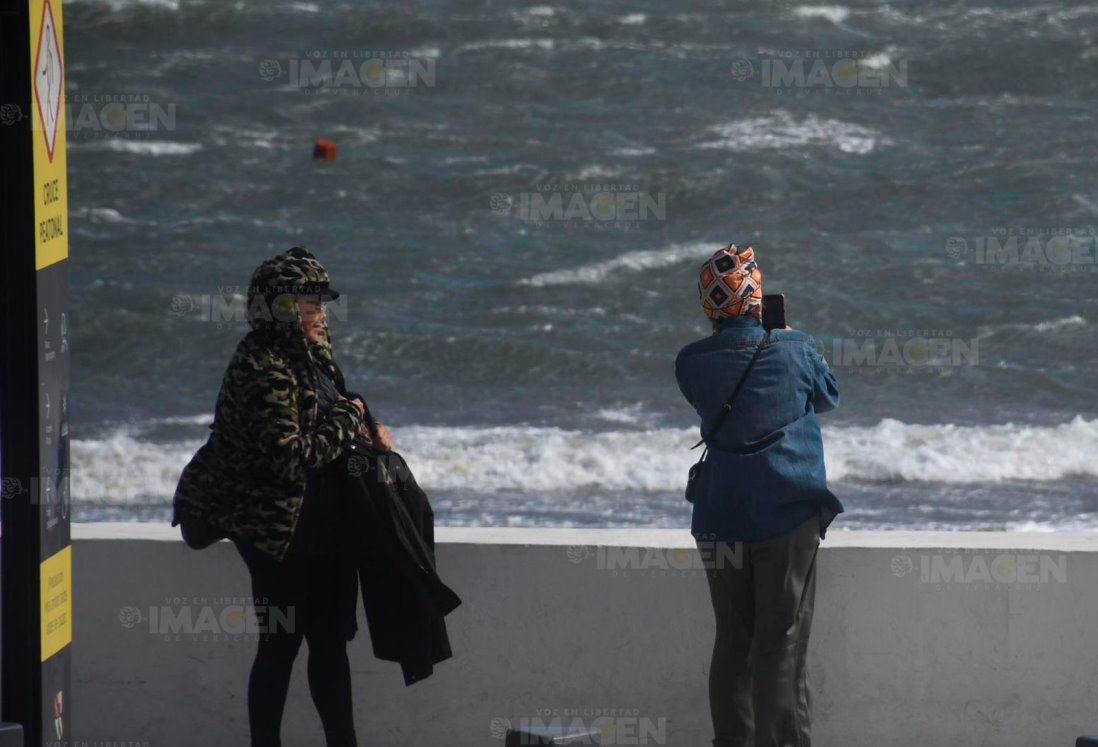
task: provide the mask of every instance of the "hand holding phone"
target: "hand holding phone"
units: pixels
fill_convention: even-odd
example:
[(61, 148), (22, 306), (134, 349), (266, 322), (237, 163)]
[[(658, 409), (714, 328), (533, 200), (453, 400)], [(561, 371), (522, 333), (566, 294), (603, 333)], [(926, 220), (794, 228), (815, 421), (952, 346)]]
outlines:
[(785, 307), (785, 299), (784, 294), (764, 294), (762, 300), (762, 323), (765, 330), (770, 331), (776, 329), (783, 329), (787, 327)]

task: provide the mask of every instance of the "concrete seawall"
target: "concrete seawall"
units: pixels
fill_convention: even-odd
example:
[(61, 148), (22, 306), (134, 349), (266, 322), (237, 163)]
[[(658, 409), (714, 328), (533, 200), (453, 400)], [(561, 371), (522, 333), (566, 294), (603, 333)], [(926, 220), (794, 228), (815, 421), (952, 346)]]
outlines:
[[(675, 530), (442, 529), (438, 531), (440, 571), (465, 602), (447, 621), (455, 658), (438, 666), (432, 678), (405, 689), (398, 665), (374, 659), (360, 608), (360, 632), (350, 647), (360, 745), (499, 747), (507, 724), (589, 724), (601, 729), (606, 744), (708, 745), (712, 736), (705, 693), (713, 625), (704, 577), (689, 533)], [(815, 743), (826, 746), (956, 745), (1067, 746), (1080, 734), (1098, 730), (1098, 534), (862, 533), (833, 531), (821, 546), (816, 616), (810, 652), (816, 716)], [(144, 742), (150, 747), (247, 745), (246, 682), (256, 642), (241, 606), (250, 603), (247, 570), (229, 542), (192, 552), (170, 528), (138, 524), (74, 524), (73, 736), (79, 743)], [(302, 647), (282, 728), (285, 744), (323, 744), (320, 726), (307, 691)]]

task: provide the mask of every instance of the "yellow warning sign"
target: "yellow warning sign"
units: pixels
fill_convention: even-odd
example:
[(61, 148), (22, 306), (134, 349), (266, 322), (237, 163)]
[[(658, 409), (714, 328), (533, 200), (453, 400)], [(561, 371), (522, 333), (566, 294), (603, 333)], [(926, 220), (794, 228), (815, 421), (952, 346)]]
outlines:
[(72, 572), (71, 545), (69, 545), (40, 564), (41, 630), (41, 660), (45, 661), (72, 642)]
[(65, 83), (62, 8), (61, 0), (30, 0), (30, 21), (32, 88), (31, 112), (34, 171), (36, 270), (68, 258), (67, 168), (64, 87)]

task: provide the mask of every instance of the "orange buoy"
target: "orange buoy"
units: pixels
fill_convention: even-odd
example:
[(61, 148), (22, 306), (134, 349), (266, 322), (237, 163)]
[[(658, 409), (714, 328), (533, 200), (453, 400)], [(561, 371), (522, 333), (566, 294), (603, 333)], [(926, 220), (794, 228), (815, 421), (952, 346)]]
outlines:
[(313, 158), (328, 161), (332, 161), (336, 160), (337, 154), (337, 146), (335, 142), (327, 139), (321, 139), (316, 141), (313, 152)]

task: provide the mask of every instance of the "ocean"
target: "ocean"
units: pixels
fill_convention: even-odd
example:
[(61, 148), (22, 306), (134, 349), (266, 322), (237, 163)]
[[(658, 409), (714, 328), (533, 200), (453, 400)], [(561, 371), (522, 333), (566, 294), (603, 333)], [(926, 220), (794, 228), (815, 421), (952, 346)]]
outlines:
[[(841, 383), (842, 407), (823, 417), (828, 476), (847, 509), (834, 529), (1092, 529), (1098, 520), (1098, 305), (1096, 301), (1098, 6), (1082, 3), (870, 2), (820, 6), (781, 2), (558, 2), (530, 5), (495, 0), (362, 2), (68, 0), (65, 11), (71, 224), (72, 487), (74, 519), (166, 521), (178, 473), (206, 436), (222, 373), (246, 327), (241, 300), (253, 267), (294, 244), (309, 246), (345, 294), (330, 310), (336, 356), (352, 389), (363, 392), (430, 495), (442, 525), (688, 527), (690, 509), (681, 496), (698, 422), (674, 383), (676, 351), (709, 331), (697, 298), (696, 273), (702, 259), (733, 240), (755, 245), (767, 292), (785, 293), (790, 325), (813, 334)], [(335, 161), (312, 160), (313, 143), (324, 137), (339, 147)]]

